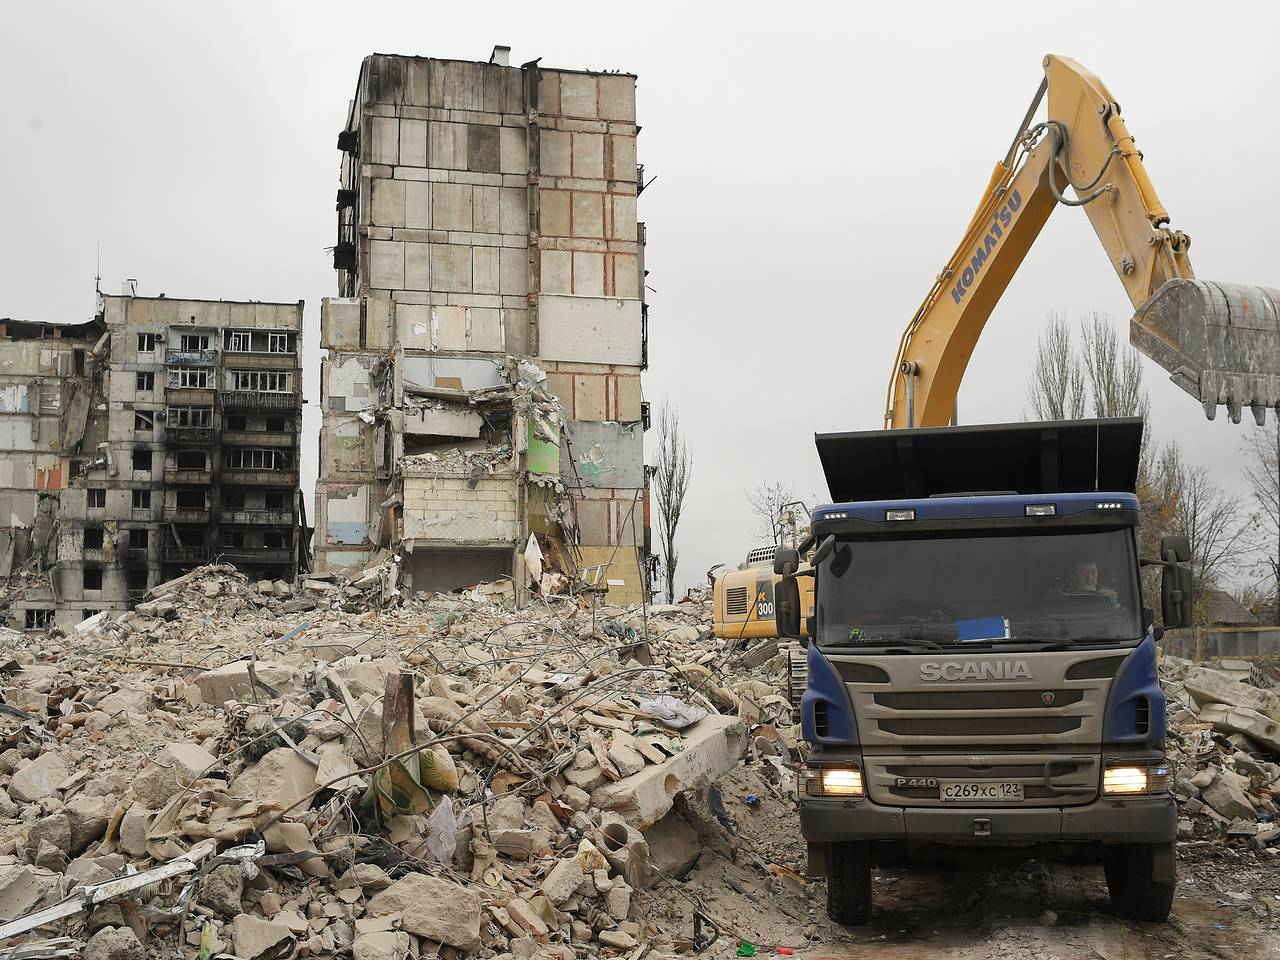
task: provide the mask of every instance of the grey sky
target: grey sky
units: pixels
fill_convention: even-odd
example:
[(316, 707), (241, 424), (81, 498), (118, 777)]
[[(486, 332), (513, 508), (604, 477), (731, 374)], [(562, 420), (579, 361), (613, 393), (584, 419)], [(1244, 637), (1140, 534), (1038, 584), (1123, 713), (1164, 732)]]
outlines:
[[(655, 4), (644, 7), (573, 3), (182, 4), (10, 4), (0, 42), (6, 230), (0, 240), (0, 316), (80, 321), (91, 313), (96, 250), (108, 293), (133, 276), (147, 295), (305, 301), (313, 364), (320, 299), (335, 292), (330, 260), (339, 156), (335, 145), (363, 56), (373, 51), (483, 60), (494, 43), (510, 44), (514, 64), (541, 56), (546, 66), (621, 69), (639, 74), (640, 159), (654, 182), (641, 199), (651, 288), (649, 399), (677, 401), (696, 460), (681, 535), (681, 581), (696, 581), (712, 563), (741, 559), (755, 529), (743, 493), (760, 480), (786, 479), (803, 495), (826, 494), (811, 440), (813, 431), (878, 428), (896, 339), (956, 243), (1040, 79), (1043, 53), (1071, 55), (1099, 74), (1118, 98), (1175, 227), (1191, 233), (1197, 276), (1280, 286), (1273, 241), (1280, 135), (1268, 121), (1280, 78), (1273, 4), (1235, 4), (1207, 17), (1202, 4), (1076, 3), (1068, 13), (1049, 5), (967, 4)], [(995, 311), (968, 371), (958, 406), (964, 423), (1021, 419), (1029, 358), (1046, 311), (1111, 313), (1127, 335), (1128, 302), (1083, 214), (1060, 208)], [(1155, 432), (1181, 438), (1193, 460), (1211, 466), (1224, 484), (1239, 485), (1241, 426), (1205, 421), (1197, 405), (1147, 364)], [(318, 363), (308, 374), (307, 432), (317, 432)], [(308, 487), (316, 472), (314, 442), (305, 448)]]

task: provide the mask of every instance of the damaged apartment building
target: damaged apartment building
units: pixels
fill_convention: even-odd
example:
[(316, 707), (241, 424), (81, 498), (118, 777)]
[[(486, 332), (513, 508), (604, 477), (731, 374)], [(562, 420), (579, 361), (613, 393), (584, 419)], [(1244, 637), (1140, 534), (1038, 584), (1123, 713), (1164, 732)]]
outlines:
[(10, 625), (18, 628), (69, 627), (103, 610), (127, 610), (152, 586), (214, 559), (234, 564), (255, 579), (292, 581), (308, 555), (299, 487), (302, 305), (137, 297), (126, 284), (126, 296), (99, 296), (100, 315), (90, 324), (60, 327), (7, 323), (0, 345), (0, 444), (0, 475), (10, 507), (4, 570), (14, 596)]
[(385, 549), (400, 557), (405, 581), (413, 590), (448, 590), (510, 576), (518, 587), (557, 591), (571, 582), (608, 589), (611, 601), (638, 602), (648, 587), (649, 535), (641, 373), (646, 365), (644, 226), (636, 217), (642, 180), (636, 160), (635, 76), (509, 65), (507, 48), (496, 47), (489, 63), (384, 55), (366, 57), (339, 145), (342, 154), (335, 261), (340, 296), (322, 305), (322, 425), (314, 550), (318, 569), (362, 565)]

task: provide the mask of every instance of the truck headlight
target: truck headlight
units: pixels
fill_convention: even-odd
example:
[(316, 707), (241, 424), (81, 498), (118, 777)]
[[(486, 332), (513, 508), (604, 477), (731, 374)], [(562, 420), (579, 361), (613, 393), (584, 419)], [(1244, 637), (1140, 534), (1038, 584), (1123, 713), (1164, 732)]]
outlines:
[(801, 769), (800, 786), (802, 796), (817, 797), (863, 797), (864, 789), (861, 771), (857, 766), (850, 765), (839, 767), (817, 767), (807, 766)]
[(1173, 780), (1171, 767), (1165, 761), (1151, 762), (1112, 761), (1107, 764), (1103, 777), (1103, 793), (1107, 795), (1146, 795), (1168, 793)]

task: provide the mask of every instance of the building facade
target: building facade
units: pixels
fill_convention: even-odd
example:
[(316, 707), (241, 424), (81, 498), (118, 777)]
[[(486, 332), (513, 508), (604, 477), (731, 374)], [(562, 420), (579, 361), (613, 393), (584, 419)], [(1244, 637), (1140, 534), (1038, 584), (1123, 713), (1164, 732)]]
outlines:
[[(127, 610), (152, 586), (212, 560), (232, 563), (254, 579), (292, 581), (308, 556), (299, 480), (301, 425), (301, 351), (303, 304), (245, 303), (126, 296), (100, 296), (101, 312), (80, 343), (57, 355), (55, 367), (66, 366), (73, 374), (61, 386), (58, 462), (44, 485), (57, 493), (45, 510), (51, 521), (49, 544), (31, 566), (48, 572), (48, 584), (25, 590), (19, 627), (70, 626), (101, 610)], [(38, 524), (32, 542), (42, 543)]]
[(609, 585), (613, 599), (638, 601), (647, 584), (649, 545), (641, 373), (646, 365), (644, 226), (636, 217), (641, 178), (636, 158), (635, 76), (508, 65), (503, 47), (486, 63), (374, 54), (362, 65), (347, 124), (337, 140), (342, 154), (335, 261), (340, 296), (322, 305), (322, 425), (314, 550), (318, 568), (359, 566), (384, 547), (400, 551), (413, 589), (446, 590), (509, 575), (522, 585), (549, 573)]

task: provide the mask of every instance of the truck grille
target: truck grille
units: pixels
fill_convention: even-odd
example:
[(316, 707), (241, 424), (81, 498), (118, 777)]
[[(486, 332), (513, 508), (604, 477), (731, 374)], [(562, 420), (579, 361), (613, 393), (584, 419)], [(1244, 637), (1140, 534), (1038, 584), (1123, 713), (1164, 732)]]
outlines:
[(1006, 717), (947, 717), (912, 719), (881, 719), (876, 722), (881, 731), (896, 736), (948, 738), (1022, 736), (1044, 734), (1061, 734), (1076, 730), (1082, 725), (1079, 717), (1028, 716), (1010, 716)]
[(1042, 691), (1036, 690), (966, 691), (933, 691), (890, 693), (876, 693), (873, 698), (876, 704), (896, 710), (977, 710), (1026, 709), (1043, 710), (1048, 703), (1059, 707), (1079, 703), (1085, 694), (1082, 690), (1064, 690)]
[(749, 589), (745, 586), (729, 587), (725, 592), (725, 608), (726, 616), (741, 616), (747, 613), (749, 605)]
[(1051, 783), (1046, 780), (1046, 757), (1023, 754), (995, 757), (988, 763), (964, 762), (969, 759), (952, 756), (918, 758), (864, 757), (864, 774), (869, 795), (877, 802), (921, 806), (959, 808), (984, 804), (941, 801), (937, 781), (967, 781), (990, 780), (1020, 782), (1023, 786), (1024, 806), (1067, 806), (1088, 803), (1097, 796), (1100, 759), (1096, 756), (1054, 756)]

